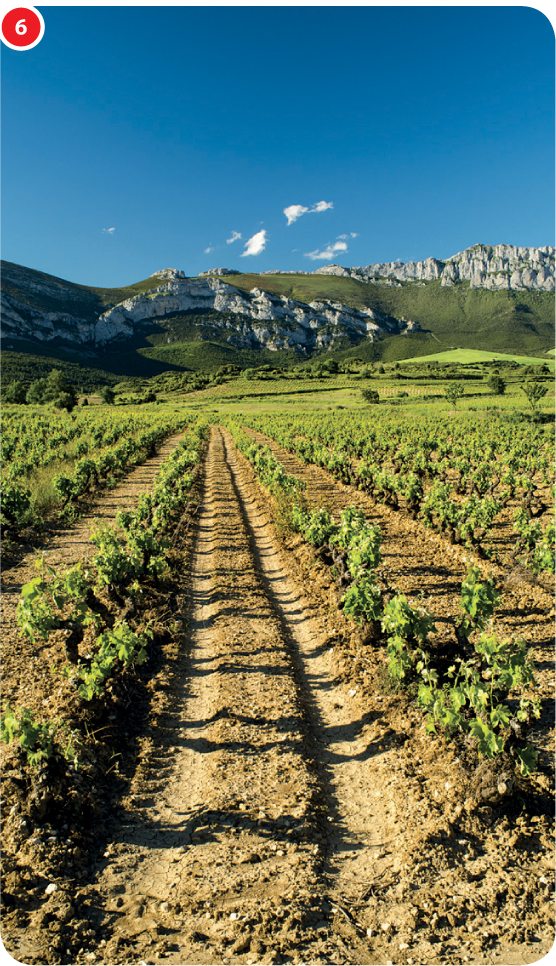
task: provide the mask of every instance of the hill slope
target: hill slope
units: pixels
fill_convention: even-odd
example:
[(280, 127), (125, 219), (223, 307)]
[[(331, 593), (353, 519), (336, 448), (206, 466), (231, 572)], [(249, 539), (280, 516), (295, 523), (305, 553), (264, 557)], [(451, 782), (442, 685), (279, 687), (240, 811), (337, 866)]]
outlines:
[(111, 381), (130, 376), (146, 378), (164, 371), (208, 370), (230, 362), (244, 367), (263, 364), (290, 365), (323, 353), (335, 356), (357, 355), (366, 359), (392, 361), (458, 347), (541, 356), (554, 347), (554, 293), (542, 291), (491, 291), (462, 282), (448, 287), (440, 281), (398, 282), (394, 287), (337, 274), (233, 274), (193, 279), (168, 271), (119, 289), (90, 288), (7, 262), (3, 265), (3, 363), (5, 380), (18, 376), (27, 380), (59, 363), (81, 374), (83, 384), (98, 383), (101, 372)]

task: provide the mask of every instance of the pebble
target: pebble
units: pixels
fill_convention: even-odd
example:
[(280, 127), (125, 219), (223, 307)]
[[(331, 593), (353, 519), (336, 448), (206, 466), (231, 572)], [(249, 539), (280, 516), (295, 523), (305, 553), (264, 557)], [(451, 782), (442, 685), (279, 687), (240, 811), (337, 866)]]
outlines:
[(50, 883), (45, 889), (45, 893), (49, 895), (57, 891), (59, 886), (55, 883)]

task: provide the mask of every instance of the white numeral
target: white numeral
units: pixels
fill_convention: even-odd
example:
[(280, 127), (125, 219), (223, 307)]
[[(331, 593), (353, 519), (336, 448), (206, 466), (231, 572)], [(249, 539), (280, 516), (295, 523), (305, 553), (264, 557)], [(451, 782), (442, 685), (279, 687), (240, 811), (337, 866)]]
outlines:
[(24, 35), (27, 31), (27, 27), (25, 24), (25, 19), (21, 19), (16, 23), (15, 30), (18, 35)]

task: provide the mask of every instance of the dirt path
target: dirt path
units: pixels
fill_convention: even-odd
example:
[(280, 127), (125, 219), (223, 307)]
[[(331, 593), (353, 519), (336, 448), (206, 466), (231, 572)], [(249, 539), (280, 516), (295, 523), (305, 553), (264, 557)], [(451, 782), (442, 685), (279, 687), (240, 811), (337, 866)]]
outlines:
[[(206, 463), (206, 482), (191, 573), (191, 651), (159, 700), (156, 720), (145, 737), (141, 765), (128, 798), (126, 819), (119, 825), (95, 884), (81, 891), (89, 899), (109, 962), (129, 962), (134, 957), (170, 963), (259, 962), (370, 962), (372, 957), (364, 927), (354, 928), (340, 902), (336, 879), (353, 882), (360, 873), (381, 875), (380, 864), (368, 849), (382, 846), (388, 809), (376, 806), (371, 817), (363, 801), (368, 798), (371, 762), (353, 760), (353, 744), (363, 727), (330, 677), (327, 643), (294, 582), (287, 578), (277, 550), (269, 536), (268, 519), (257, 503), (258, 492), (227, 436), (213, 430)], [(336, 934), (328, 925), (337, 914), (343, 927)]]

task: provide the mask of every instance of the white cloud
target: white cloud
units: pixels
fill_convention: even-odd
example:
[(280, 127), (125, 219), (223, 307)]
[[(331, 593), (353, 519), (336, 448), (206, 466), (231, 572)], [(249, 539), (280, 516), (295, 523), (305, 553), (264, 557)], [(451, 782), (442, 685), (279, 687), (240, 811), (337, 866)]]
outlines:
[(204, 253), (207, 254), (208, 254), (214, 251), (214, 248), (210, 246), (205, 249), (204, 248)]
[(336, 237), (338, 237), (338, 239), (348, 240), (346, 239), (358, 237), (358, 233), (351, 232), (351, 233), (342, 234)]
[(291, 205), (282, 210), (286, 216), (288, 225), (290, 225), (305, 213), (321, 212), (334, 207), (332, 202), (320, 201), (310, 208), (300, 205)]
[(266, 230), (263, 229), (255, 234), (246, 242), (244, 251), (240, 257), (244, 257), (250, 255), (258, 255), (265, 249), (266, 241)]
[(110, 227), (112, 228), (103, 228), (102, 231), (106, 233), (111, 234), (114, 232), (115, 232), (115, 227)]
[(237, 240), (242, 238), (242, 234), (241, 233), (234, 230), (230, 238), (226, 239), (226, 243), (229, 244), (233, 243)]
[(282, 210), (286, 216), (288, 225), (291, 224), (310, 209), (301, 205), (291, 205)]
[(331, 202), (321, 201), (317, 203), (310, 210), (313, 212), (320, 212), (329, 209), (333, 208), (333, 203)]
[(309, 253), (305, 253), (305, 255), (313, 260), (330, 260), (338, 252), (346, 252), (348, 249), (346, 242), (342, 240), (338, 240), (333, 244), (329, 244), (326, 248), (321, 251), (316, 250)]

